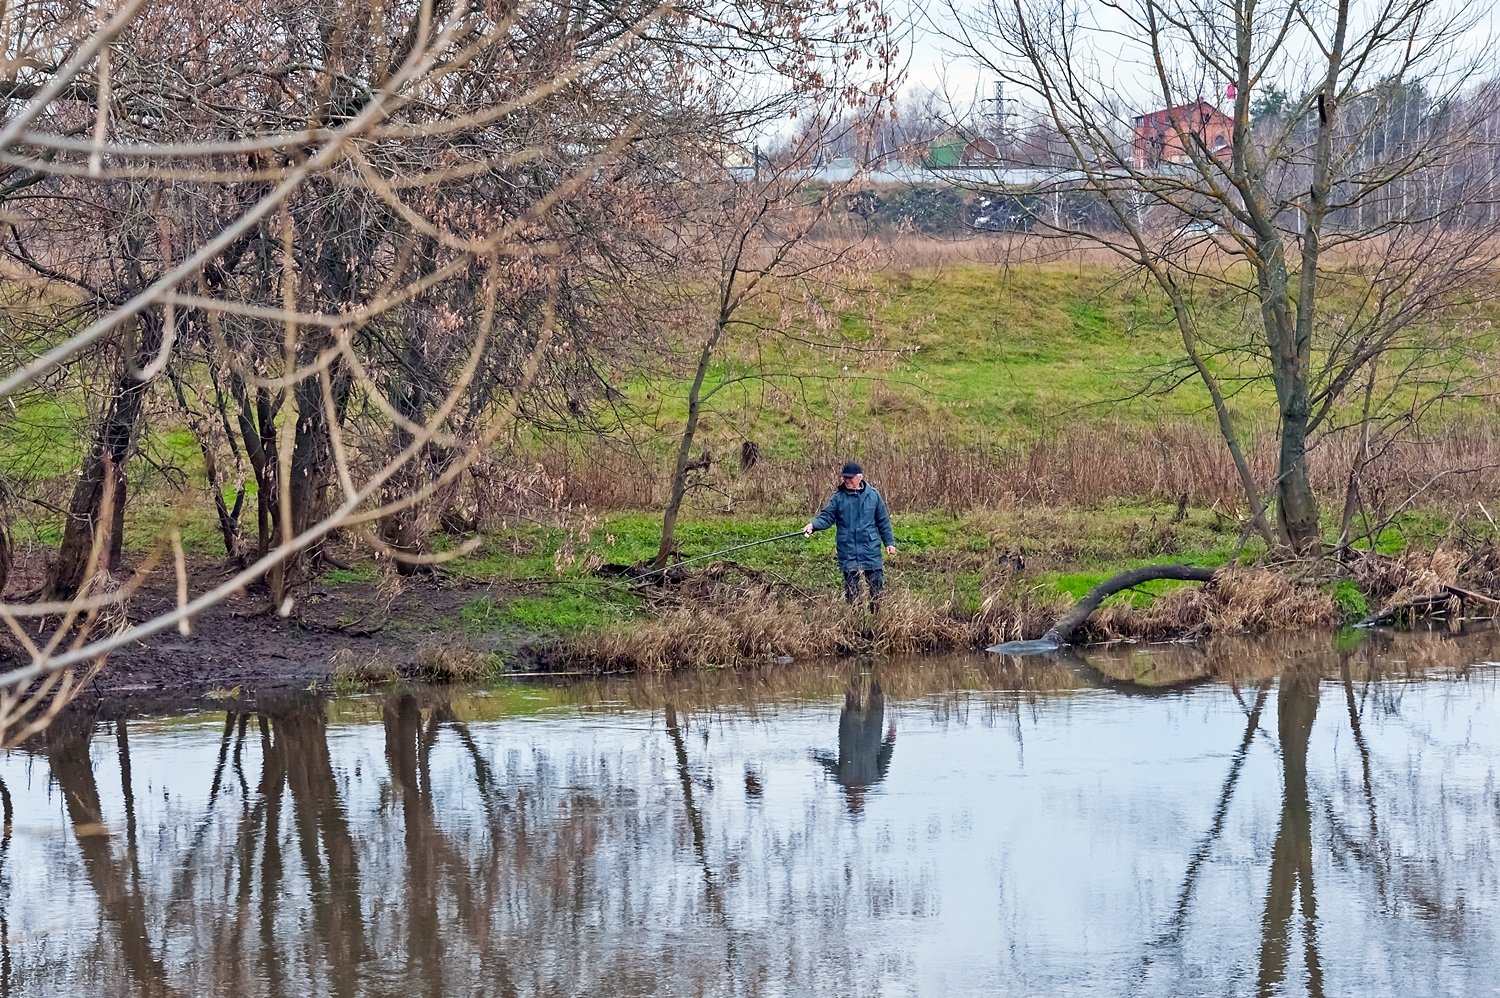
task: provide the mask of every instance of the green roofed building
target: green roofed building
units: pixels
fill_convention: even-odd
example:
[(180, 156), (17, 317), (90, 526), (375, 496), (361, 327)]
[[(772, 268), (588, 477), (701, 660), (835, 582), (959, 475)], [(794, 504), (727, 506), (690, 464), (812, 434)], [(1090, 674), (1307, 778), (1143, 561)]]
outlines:
[(931, 169), (958, 168), (967, 166), (994, 165), (998, 160), (998, 151), (991, 141), (964, 129), (954, 127), (936, 137), (929, 145), (924, 165)]

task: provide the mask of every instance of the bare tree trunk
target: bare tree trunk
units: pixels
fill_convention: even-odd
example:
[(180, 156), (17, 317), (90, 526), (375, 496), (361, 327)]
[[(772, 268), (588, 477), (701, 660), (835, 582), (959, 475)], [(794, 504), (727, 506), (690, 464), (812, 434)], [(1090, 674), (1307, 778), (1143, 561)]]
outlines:
[(1150, 565), (1120, 573), (1095, 586), (1051, 627), (1042, 640), (1050, 640), (1061, 646), (1069, 643), (1072, 633), (1087, 620), (1104, 599), (1144, 582), (1164, 579), (1205, 582), (1212, 581), (1216, 570), (1180, 564), (1167, 565)]
[[(409, 325), (405, 332), (405, 341), (400, 360), (386, 394), (397, 413), (414, 424), (424, 423), (431, 407), (430, 366), (425, 362), (422, 331)], [(416, 506), (407, 506), (383, 517), (379, 524), (380, 539), (397, 553), (413, 555), (421, 551), (427, 537)], [(425, 473), (433, 470), (439, 462), (430, 443), (419, 458), (406, 462), (392, 477), (382, 491), (384, 501), (389, 502), (414, 493), (424, 484)], [(392, 426), (389, 449), (392, 459), (412, 444), (413, 436), (407, 428), (398, 423)], [(396, 559), (397, 573), (407, 575), (416, 573), (422, 566), (413, 561)], [(431, 272), (430, 262), (436, 250), (435, 242), (430, 240), (420, 272)], [(418, 313), (407, 317), (410, 325), (419, 320)]]
[(724, 330), (723, 322), (719, 322), (702, 346), (698, 363), (688, 396), (688, 416), (674, 465), (671, 494), (664, 514), (662, 539), (653, 565), (659, 567), (666, 564), (672, 549), (676, 524), (687, 486), (687, 479), (691, 466), (690, 455), (697, 429), (701, 411), (703, 386), (712, 357), (712, 353)]
[(227, 557), (243, 567), (245, 563), (245, 549), (240, 522), (240, 518), (245, 492), (242, 480), (238, 486), (234, 507), (230, 508), (223, 495), (224, 486), (218, 470), (214, 440), (203, 420), (188, 404), (181, 380), (169, 366), (167, 373), (173, 385), (179, 404), (199, 445), (204, 464), (205, 478), (211, 492)]
[[(1276, 486), (1278, 534), (1294, 552), (1305, 553), (1315, 547), (1319, 539), (1317, 502), (1311, 488), (1306, 459), (1306, 446), (1311, 413), (1308, 386), (1310, 360), (1312, 301), (1306, 303), (1308, 325), (1304, 336), (1302, 302), (1292, 304), (1285, 248), (1273, 217), (1256, 202), (1249, 214), (1257, 231), (1257, 285), (1280, 421), (1278, 472)], [(1316, 294), (1315, 275), (1303, 275), (1301, 294)], [(1315, 239), (1311, 234), (1304, 237), (1304, 266), (1307, 262), (1306, 243)]]
[[(321, 520), (326, 512), (327, 491), (332, 479), (333, 458), (330, 419), (341, 422), (351, 386), (335, 365), (328, 372), (334, 383), (335, 412), (329, 413), (324, 403), (321, 382), (306, 378), (295, 387), (295, 397), (298, 410), (289, 480), (286, 485), (290, 501), (290, 536), (298, 536)], [(318, 555), (315, 549), (292, 554), (282, 562), (288, 572), (317, 561)]]
[(0, 522), (0, 596), (2, 596), (7, 582), (13, 559), (11, 545), (5, 523)]
[(1377, 363), (1372, 360), (1363, 405), (1358, 450), (1351, 465), (1348, 477), (1341, 521), (1337, 552), (1339, 558), (1347, 557), (1352, 529), (1352, 523), (1358, 503), (1360, 478), (1369, 458), (1371, 416), (1372, 402), (1376, 377)]
[[(116, 390), (106, 410), (98, 432), (85, 458), (70, 501), (62, 542), (43, 591), (48, 599), (71, 598), (83, 584), (100, 519), (107, 477), (113, 476), (112, 508), (109, 543), (101, 553), (107, 564), (118, 565), (121, 556), (126, 492), (125, 468), (134, 440), (135, 429), (149, 385), (132, 374), (136, 358), (128, 347), (115, 380)], [(161, 346), (162, 324), (154, 309), (143, 313), (140, 325), (146, 329), (140, 352), (151, 357)]]
[(230, 390), (236, 402), (238, 427), (257, 486), (257, 558), (266, 555), (275, 528), (279, 526), (279, 503), (276, 496), (275, 410), (269, 391), (264, 388), (258, 389), (253, 404), (243, 379), (237, 374), (231, 374)]
[(1306, 386), (1302, 385), (1300, 399), (1289, 411), (1283, 411), (1280, 447), (1277, 517), (1282, 535), (1292, 549), (1300, 554), (1314, 553), (1320, 544), (1319, 513), (1317, 500), (1311, 487), (1306, 456), (1306, 446), (1309, 416), (1306, 400)]

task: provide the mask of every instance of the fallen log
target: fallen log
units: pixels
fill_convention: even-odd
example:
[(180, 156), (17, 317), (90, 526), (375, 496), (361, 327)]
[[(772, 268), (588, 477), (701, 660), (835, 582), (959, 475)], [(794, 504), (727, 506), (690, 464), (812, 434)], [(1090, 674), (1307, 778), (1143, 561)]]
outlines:
[(1384, 607), (1364, 618), (1354, 625), (1357, 629), (1414, 622), (1417, 616), (1444, 616), (1452, 603), (1457, 601), (1460, 615), (1467, 615), (1467, 606), (1476, 603), (1484, 604), (1492, 608), (1500, 607), (1500, 600), (1456, 585), (1442, 585), (1436, 593), (1412, 597), (1408, 602)]
[(1149, 565), (1119, 573), (1093, 587), (1038, 640), (1009, 642), (989, 647), (986, 651), (1004, 654), (1037, 654), (1055, 650), (1070, 643), (1071, 636), (1108, 597), (1146, 582), (1165, 579), (1169, 580), (1211, 582), (1216, 570), (1181, 564), (1165, 565)]

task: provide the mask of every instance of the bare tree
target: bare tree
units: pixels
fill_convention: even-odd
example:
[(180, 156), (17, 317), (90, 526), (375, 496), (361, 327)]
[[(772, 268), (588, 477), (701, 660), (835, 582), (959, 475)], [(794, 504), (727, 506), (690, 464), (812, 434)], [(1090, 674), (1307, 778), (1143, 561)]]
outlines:
[[(1338, 423), (1346, 401), (1377, 370), (1392, 375), (1402, 365), (1381, 363), (1388, 354), (1421, 349), (1433, 322), (1494, 285), (1493, 163), (1474, 169), (1474, 140), (1494, 118), (1494, 107), (1465, 41), (1478, 16), (1432, 0), (1401, 0), (1372, 8), (1346, 0), (1310, 7), (1300, 2), (1211, 4), (1192, 0), (1128, 0), (1091, 9), (1068, 0), (994, 0), (978, 13), (957, 12), (959, 41), (1048, 117), (1067, 155), (1040, 192), (1053, 198), (1090, 196), (1104, 216), (1087, 226), (1058, 212), (1036, 212), (1038, 230), (1100, 243), (1143, 271), (1170, 303), (1187, 366), (1206, 388), (1258, 530), (1300, 553), (1320, 550), (1319, 505), (1309, 477), (1307, 454), (1319, 435)], [(1248, 382), (1264, 379), (1274, 388), (1280, 441), (1275, 479), (1267, 485), (1252, 474), (1231, 397)], [(1213, 329), (1227, 314), (1246, 337), (1234, 343), (1213, 342)], [(1424, 97), (1420, 128), (1413, 126), (1410, 107), (1418, 80)], [(1275, 499), (1275, 535), (1264, 514), (1266, 492)]]
[(764, 164), (753, 177), (727, 176), (692, 193), (693, 200), (672, 222), (665, 247), (690, 283), (683, 290), (679, 322), (686, 326), (690, 351), (684, 427), (673, 459), (662, 536), (654, 564), (664, 566), (674, 550), (675, 526), (694, 472), (707, 472), (713, 457), (705, 450), (695, 461), (692, 454), (703, 412), (720, 392), (748, 381), (771, 381), (800, 374), (782, 362), (717, 365), (741, 345), (754, 341), (762, 358), (770, 344), (807, 345), (827, 333), (828, 318), (851, 304), (850, 281), (869, 268), (860, 246), (820, 230), (833, 209), (842, 205), (850, 183), (818, 183), (811, 168), (818, 147), (795, 143), (772, 164)]
[[(173, 626), (188, 634), (198, 613), (237, 589), (264, 583), (273, 608), (288, 615), (329, 534), (341, 529), (407, 566), (440, 559), (422, 549), (423, 511), (441, 502), (464, 471), (526, 424), (579, 417), (607, 384), (592, 365), (602, 341), (636, 334), (608, 280), (644, 258), (628, 249), (663, 187), (685, 183), (674, 164), (823, 95), (834, 80), (853, 104), (869, 95), (841, 66), (888, 61), (889, 19), (877, 4), (760, 0), (704, 5), (452, 5), (436, 0), (348, 6), (313, 0), (263, 7), (188, 0), (153, 8), (128, 0), (100, 27), (93, 7), (22, 3), (3, 24), (6, 63), (0, 136), (10, 219), (3, 248), (38, 321), (8, 346), (0, 393), (11, 398), (88, 366), (101, 386), (65, 518), (64, 542), (40, 601), (0, 604), (0, 616), (29, 661), (0, 675), (0, 745), (43, 727), (114, 648)], [(140, 450), (146, 399), (169, 396), (208, 454), (223, 442), (256, 488), (257, 545), (235, 552), (242, 503), (223, 503), (224, 478), (204, 463), (234, 572), (204, 591), (192, 593), (175, 520), (129, 575), (118, 564), (131, 457)], [(176, 570), (176, 610), (136, 623), (123, 611), (130, 596), (161, 563)]]

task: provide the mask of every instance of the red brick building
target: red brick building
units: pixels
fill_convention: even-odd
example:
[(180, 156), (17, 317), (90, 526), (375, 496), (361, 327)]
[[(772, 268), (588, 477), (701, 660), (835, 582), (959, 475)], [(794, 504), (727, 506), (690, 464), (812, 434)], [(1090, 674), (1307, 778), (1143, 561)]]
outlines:
[(1183, 147), (1179, 130), (1201, 137), (1206, 146), (1217, 156), (1228, 156), (1231, 147), (1233, 131), (1233, 120), (1201, 98), (1191, 103), (1135, 117), (1134, 158), (1136, 169), (1148, 169), (1163, 163), (1175, 164), (1188, 163), (1190, 159)]

